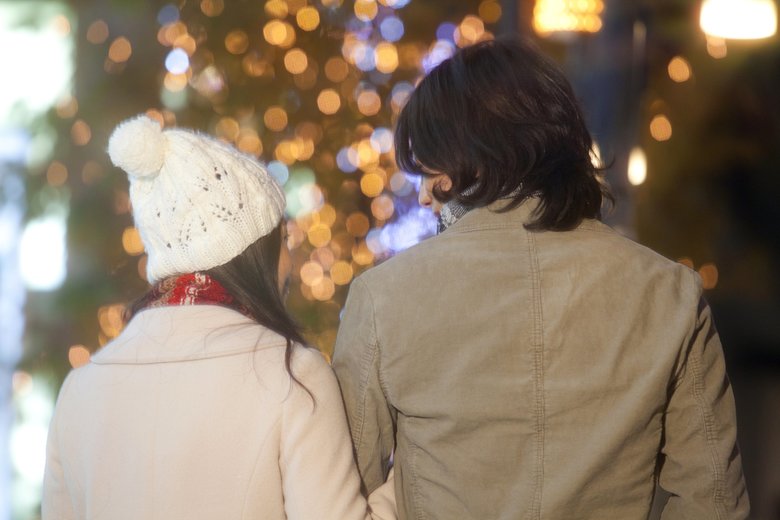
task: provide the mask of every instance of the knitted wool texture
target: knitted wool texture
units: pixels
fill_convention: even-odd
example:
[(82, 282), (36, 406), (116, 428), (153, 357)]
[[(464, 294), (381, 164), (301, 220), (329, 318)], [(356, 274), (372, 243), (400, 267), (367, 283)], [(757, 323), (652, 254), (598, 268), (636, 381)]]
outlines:
[(148, 255), (147, 278), (151, 284), (173, 275), (205, 270), (224, 264), (241, 253), (250, 245), (276, 228), (282, 218), (285, 206), (285, 196), (281, 187), (257, 160), (214, 138), (183, 129), (162, 129), (157, 122), (143, 115), (123, 122), (116, 128), (109, 139), (108, 152), (113, 163), (127, 172), (130, 184), (130, 195), (135, 223)]

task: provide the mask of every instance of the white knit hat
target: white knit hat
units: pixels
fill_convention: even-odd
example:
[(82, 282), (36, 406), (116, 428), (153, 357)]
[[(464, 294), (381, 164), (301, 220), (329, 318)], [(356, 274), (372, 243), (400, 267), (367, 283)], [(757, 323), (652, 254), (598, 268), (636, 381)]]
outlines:
[(142, 115), (123, 122), (114, 130), (109, 140), (108, 152), (113, 163), (128, 173), (134, 218), (148, 256), (147, 279), (152, 283), (173, 275), (205, 270), (224, 264), (241, 253), (250, 245), (276, 228), (282, 218), (285, 206), (284, 191), (263, 166), (253, 158), (216, 139), (184, 129), (162, 129), (156, 121)]

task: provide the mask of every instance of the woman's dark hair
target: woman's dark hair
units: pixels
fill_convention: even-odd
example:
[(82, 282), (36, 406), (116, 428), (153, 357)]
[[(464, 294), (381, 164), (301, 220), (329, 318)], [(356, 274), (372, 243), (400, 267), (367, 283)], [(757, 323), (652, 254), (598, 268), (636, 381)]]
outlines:
[(583, 218), (600, 218), (603, 198), (613, 200), (591, 160), (592, 140), (571, 87), (561, 70), (529, 42), (515, 38), (501, 38), (467, 47), (433, 69), (418, 85), (399, 116), (395, 132), (396, 161), (403, 170), (422, 175), (445, 173), (453, 180), (451, 190), (434, 189), (433, 194), (441, 203), (454, 199), (466, 205), (478, 207), (488, 205), (500, 199), (508, 199), (508, 205), (502, 210), (511, 210), (532, 194), (540, 197), (540, 204), (526, 228), (537, 230), (567, 230), (577, 226)]
[[(285, 366), (292, 379), (299, 384), (290, 367), (295, 343), (306, 344), (297, 324), (284, 308), (283, 296), (279, 291), (278, 276), (279, 260), (283, 237), (282, 230), (282, 222), (273, 231), (254, 242), (245, 250), (225, 264), (203, 271), (218, 282), (235, 299), (235, 303), (243, 307), (254, 321), (286, 338)], [(125, 319), (129, 321), (132, 316), (141, 310), (148, 299), (143, 297), (129, 306)]]

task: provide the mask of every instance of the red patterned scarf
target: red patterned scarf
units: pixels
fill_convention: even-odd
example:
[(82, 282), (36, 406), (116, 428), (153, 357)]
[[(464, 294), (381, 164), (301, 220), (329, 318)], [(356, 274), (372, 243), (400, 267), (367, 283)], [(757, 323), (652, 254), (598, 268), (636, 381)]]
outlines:
[(221, 284), (205, 273), (196, 272), (188, 274), (167, 278), (155, 284), (142, 300), (139, 306), (139, 310), (143, 309), (179, 305), (218, 305), (230, 308), (251, 317), (247, 309), (236, 301)]

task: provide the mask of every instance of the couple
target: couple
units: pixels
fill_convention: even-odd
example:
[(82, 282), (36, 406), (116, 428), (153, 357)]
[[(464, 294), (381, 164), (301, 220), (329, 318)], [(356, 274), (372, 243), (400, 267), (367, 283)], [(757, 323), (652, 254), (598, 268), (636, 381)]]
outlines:
[(669, 493), (665, 519), (746, 519), (749, 507), (736, 440), (735, 410), (719, 340), (696, 273), (618, 235), (598, 220), (604, 192), (589, 158), (591, 140), (569, 84), (559, 70), (528, 43), (512, 39), (480, 43), (443, 62), (421, 82), (398, 118), (395, 153), (400, 168), (422, 175), (420, 202), (439, 213), (441, 233), (358, 277), (351, 286), (331, 366), (308, 347), (283, 307), (284, 282), (291, 272), (283, 218), (284, 193), (260, 165), (221, 142), (184, 130), (164, 130), (143, 116), (120, 124), (108, 142), (112, 161), (129, 173), (135, 221), (149, 255), (147, 273), (153, 289), (129, 309), (132, 317), (122, 334), (64, 382), (49, 435), (43, 507), (43, 519), (476, 519), (647, 519), (657, 484)]

